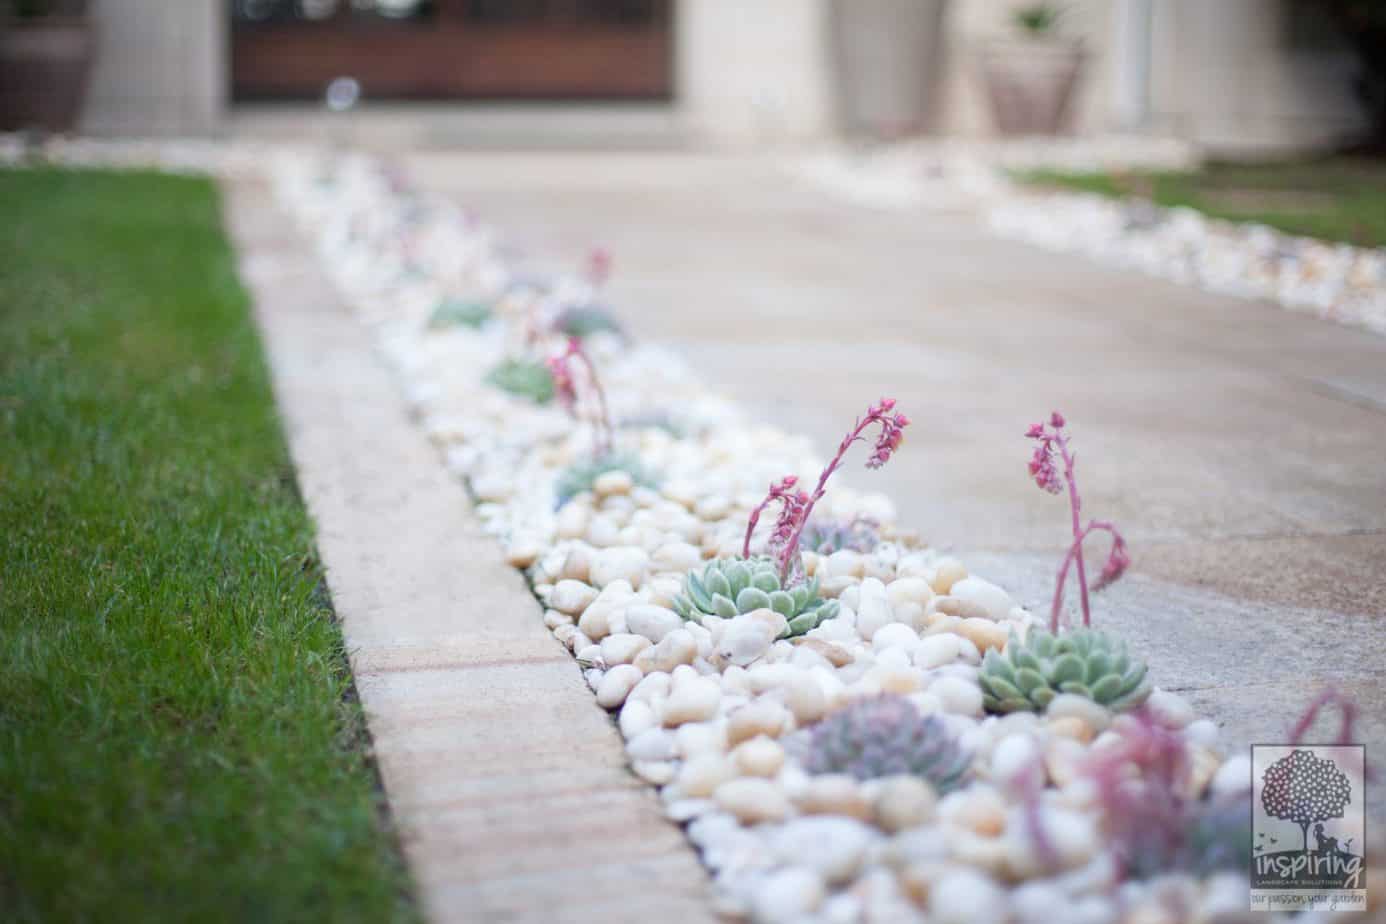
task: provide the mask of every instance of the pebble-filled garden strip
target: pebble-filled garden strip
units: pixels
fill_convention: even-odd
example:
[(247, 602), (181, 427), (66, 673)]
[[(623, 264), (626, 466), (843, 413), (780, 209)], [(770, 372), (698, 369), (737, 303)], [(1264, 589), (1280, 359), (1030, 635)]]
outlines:
[(1045, 193), (1017, 192), (997, 202), (986, 214), (987, 225), (998, 235), (1022, 240), (1053, 251), (1081, 253), (1101, 262), (1135, 270), (1218, 294), (1268, 300), (1293, 310), (1386, 335), (1386, 249), (1351, 246), (1287, 234), (1265, 226), (1214, 219), (1188, 208), (1163, 208), (1146, 202), (1113, 200), (1091, 194), (1061, 192)]
[[(745, 420), (734, 406), (711, 395), (667, 353), (630, 342), (598, 305), (604, 265), (546, 279), (519, 272), (501, 258), (496, 235), (445, 203), (421, 198), (368, 161), (287, 160), (275, 172), (281, 200), (318, 239), (324, 259), (400, 374), (419, 418), (478, 500), (478, 512), (545, 604), (545, 622), (577, 659), (600, 704), (617, 718), (633, 771), (659, 789), (668, 817), (684, 825), (712, 873), (721, 909), (760, 921), (1191, 921), (1245, 909), (1249, 769), (1244, 756), (1224, 757), (1216, 725), (1144, 678), (1138, 655), (1094, 627), (1055, 634), (997, 587), (897, 528), (889, 501), (831, 482), (813, 509), (814, 532), (791, 574), (779, 555), (793, 516), (746, 529), (770, 487), (787, 508), (802, 507), (821, 464), (801, 439)], [(845, 465), (866, 463), (872, 431), (864, 448), (846, 444)], [(584, 334), (570, 327), (574, 317), (606, 320)], [(866, 420), (907, 410), (876, 403)]]
[(1215, 219), (1189, 208), (1164, 208), (1142, 200), (1117, 200), (1081, 192), (1032, 190), (1007, 178), (1007, 170), (1055, 169), (1078, 172), (1131, 169), (1189, 169), (1196, 161), (1192, 151), (1176, 143), (1142, 138), (1027, 140), (991, 144), (904, 143), (857, 156), (819, 156), (796, 163), (793, 173), (836, 196), (868, 207), (975, 212), (990, 232), (1056, 252), (1081, 254), (1104, 264), (1127, 268), (1222, 295), (1263, 300), (1326, 320), (1386, 334), (1386, 249), (1354, 246), (1288, 234), (1263, 225)]
[[(909, 440), (909, 409), (863, 394), (864, 417), (842, 423), (848, 438), (827, 470), (803, 440), (751, 420), (703, 386), (668, 352), (631, 342), (599, 302), (607, 255), (576, 272), (540, 277), (508, 263), (495, 232), (442, 199), (423, 197), (369, 158), (285, 153), (261, 160), (284, 206), (316, 241), (322, 259), (398, 374), (419, 420), (476, 497), (478, 514), (532, 583), (547, 625), (576, 658), (601, 707), (612, 711), (635, 773), (658, 789), (668, 817), (685, 827), (710, 871), (720, 911), (766, 922), (1199, 922), (1248, 909), (1249, 760), (1221, 751), (1218, 728), (1179, 696), (1152, 685), (1160, 670), (1101, 630), (1101, 596), (1093, 597), (1091, 626), (1057, 626), (897, 525), (889, 499), (848, 489), (835, 468), (883, 464)], [(1079, 524), (1066, 420), (1048, 413), (1035, 429), (1031, 474), (1042, 488), (1072, 493), (1075, 540), (1110, 523)], [(1097, 583), (1119, 577), (1127, 551), (1121, 542)], [(1019, 478), (1025, 444), (1019, 434), (998, 434), (998, 447), (1015, 447)], [(162, 159), (187, 165), (187, 152)]]

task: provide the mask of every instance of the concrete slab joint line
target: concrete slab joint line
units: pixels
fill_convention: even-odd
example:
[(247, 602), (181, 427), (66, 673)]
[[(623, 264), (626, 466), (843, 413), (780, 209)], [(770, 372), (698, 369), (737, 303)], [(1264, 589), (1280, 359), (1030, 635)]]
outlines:
[[(317, 525), (319, 547), (372, 735), (384, 785), (426, 915), (433, 921), (609, 921), (635, 907), (611, 902), (638, 889), (640, 918), (684, 922), (711, 921), (704, 869), (678, 829), (664, 818), (652, 789), (632, 782), (618, 734), (542, 621), (538, 604), (492, 540), (481, 534), (461, 485), (449, 476), (426, 436), (409, 421), (398, 391), (304, 241), (287, 234), (262, 184), (241, 180), (226, 185), (228, 223), (266, 345), (278, 403), (306, 501)], [(576, 788), (587, 794), (596, 811), (569, 811)]]

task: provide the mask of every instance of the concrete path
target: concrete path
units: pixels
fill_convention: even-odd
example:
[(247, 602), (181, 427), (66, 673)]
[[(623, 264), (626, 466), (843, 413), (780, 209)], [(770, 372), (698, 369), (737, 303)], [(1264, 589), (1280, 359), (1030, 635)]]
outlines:
[(303, 492), (317, 526), (317, 538), (392, 812), (428, 919), (436, 924), (455, 921), (606, 922), (632, 920), (708, 921), (704, 872), (678, 828), (664, 820), (652, 790), (627, 772), (620, 737), (585, 685), (574, 661), (544, 626), (539, 606), (492, 539), (481, 535), (461, 485), (445, 471), (435, 450), (407, 416), (396, 386), (373, 353), (364, 330), (335, 296), (311, 251), (257, 185), (239, 184), (227, 188), (228, 221), (268, 350), (276, 394)]
[[(1313, 692), (1332, 682), (1359, 699), (1365, 716), (1357, 738), (1378, 747), (1386, 738), (1386, 338), (1300, 317), (1267, 305), (1224, 298), (992, 238), (966, 213), (934, 211), (882, 212), (843, 204), (797, 183), (771, 161), (664, 154), (487, 154), (407, 157), (415, 181), (473, 208), (537, 255), (577, 261), (593, 242), (609, 246), (617, 257), (612, 299), (638, 337), (665, 341), (690, 359), (703, 375), (765, 417), (812, 435), (826, 451), (870, 400), (890, 393), (916, 422), (898, 459), (881, 473), (847, 472), (858, 486), (875, 485), (895, 497), (904, 521), (1043, 612), (1066, 535), (1067, 501), (1041, 493), (1026, 477), (1026, 425), (1058, 407), (1072, 421), (1087, 512), (1124, 526), (1136, 559), (1132, 577), (1096, 600), (1096, 622), (1120, 631), (1150, 653), (1155, 677), (1222, 721), (1230, 742), (1279, 741)], [(1368, 794), (1376, 815), (1385, 815), (1381, 782)]]

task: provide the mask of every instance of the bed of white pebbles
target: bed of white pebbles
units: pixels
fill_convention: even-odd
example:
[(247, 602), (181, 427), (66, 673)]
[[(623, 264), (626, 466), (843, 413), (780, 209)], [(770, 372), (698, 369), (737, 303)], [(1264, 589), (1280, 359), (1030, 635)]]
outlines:
[(1262, 225), (1216, 221), (1190, 208), (1159, 208), (1147, 202), (1115, 200), (1089, 194), (1014, 192), (991, 207), (985, 218), (993, 232), (1056, 251), (1081, 253), (1095, 259), (1220, 294), (1272, 301), (1292, 310), (1386, 334), (1386, 249), (1357, 247), (1289, 235)]
[(1386, 334), (1386, 249), (1355, 247), (1291, 235), (1260, 225), (1212, 219), (1188, 208), (1165, 209), (1137, 200), (1120, 200), (1074, 192), (1035, 192), (1006, 180), (1006, 170), (1043, 168), (1077, 172), (1116, 169), (1185, 169), (1197, 165), (1193, 150), (1176, 143), (1145, 138), (1029, 139), (991, 143), (910, 142), (852, 155), (820, 156), (796, 163), (795, 173), (836, 195), (870, 207), (979, 212), (985, 225), (998, 236), (1021, 240), (1057, 252), (1069, 252), (1224, 295), (1263, 300), (1329, 320)]
[[(986, 716), (977, 676), (982, 654), (1038, 623), (1002, 589), (896, 528), (889, 500), (834, 483), (818, 512), (838, 516), (865, 514), (880, 522), (885, 540), (871, 553), (805, 554), (806, 568), (841, 605), (840, 614), (797, 640), (776, 639), (784, 620), (767, 610), (703, 624), (683, 621), (670, 607), (688, 571), (715, 556), (738, 553), (749, 510), (773, 479), (790, 472), (811, 478), (822, 464), (802, 439), (750, 421), (695, 380), (674, 356), (603, 333), (587, 340), (605, 383), (615, 419), (661, 416), (678, 427), (619, 427), (617, 449), (637, 456), (658, 486), (643, 486), (625, 471), (610, 472), (559, 510), (552, 489), (561, 469), (591, 453), (591, 427), (486, 385), (482, 377), (500, 358), (523, 349), (519, 319), (534, 307), (532, 292), (504, 298), (499, 319), (480, 328), (433, 329), (427, 321), (443, 297), (498, 293), (517, 277), (492, 232), (445, 203), (412, 195), (367, 159), (260, 155), (283, 205), (316, 240), (322, 259), (397, 371), (422, 422), (478, 499), (478, 512), (543, 602), (545, 623), (578, 660), (598, 702), (617, 721), (634, 772), (657, 788), (670, 819), (683, 824), (713, 877), (719, 910), (767, 922), (1009, 922), (1015, 924), (1207, 921), (1248, 908), (1246, 874), (1174, 875), (1123, 883), (1103, 836), (1092, 782), (1083, 773), (1087, 759), (1120, 741), (1123, 718), (1084, 698), (1062, 694), (1043, 715)], [(917, 776), (860, 781), (846, 775), (809, 775), (796, 756), (791, 737), (846, 704), (886, 692), (905, 696), (923, 713), (938, 716), (972, 756), (970, 782), (943, 796)], [(1251, 774), (1245, 755), (1223, 755), (1217, 727), (1177, 695), (1156, 688), (1148, 708), (1188, 748), (1194, 793), (1244, 792)], [(1042, 768), (1045, 788), (1029, 809), (1013, 782), (1029, 767)], [(563, 297), (582, 297), (586, 283), (575, 277), (555, 281)], [(1051, 848), (1042, 859), (1033, 834), (1037, 823)]]
[[(834, 485), (819, 510), (837, 516), (865, 514), (884, 524), (885, 541), (872, 553), (806, 554), (806, 568), (841, 605), (840, 615), (796, 640), (776, 639), (784, 620), (766, 610), (702, 624), (682, 620), (670, 607), (688, 572), (713, 557), (739, 553), (748, 513), (773, 479), (790, 472), (809, 479), (822, 464), (799, 438), (745, 420), (731, 404), (713, 397), (671, 355), (604, 335), (588, 339), (617, 419), (663, 416), (680, 428), (679, 438), (662, 428), (618, 428), (617, 447), (659, 478), (655, 488), (615, 470), (556, 511), (553, 485), (562, 469), (592, 453), (590, 428), (554, 407), (540, 407), (484, 384), (483, 376), (501, 357), (519, 350), (518, 318), (533, 307), (531, 294), (505, 299), (513, 317), (480, 328), (429, 329), (428, 317), (442, 298), (500, 292), (511, 272), (497, 256), (495, 235), (445, 208), (397, 194), (366, 161), (353, 162), (324, 184), (319, 163), (289, 160), (276, 172), (281, 199), (319, 239), (324, 258), (401, 374), (422, 422), (477, 497), (479, 513), (545, 604), (545, 623), (578, 660), (599, 704), (614, 713), (634, 772), (660, 790), (669, 817), (684, 825), (713, 875), (720, 909), (762, 921), (1092, 922), (1204, 920), (1248, 907), (1245, 875), (1185, 876), (1120, 884), (1083, 766), (1091, 751), (1118, 741), (1119, 719), (1086, 698), (1063, 695), (1042, 715), (985, 716), (977, 673), (982, 654), (1036, 623), (1005, 591), (895, 529), (889, 501)], [(906, 695), (922, 713), (939, 715), (973, 758), (971, 783), (942, 797), (918, 776), (859, 781), (848, 775), (809, 775), (786, 741), (844, 704), (884, 692)], [(1174, 694), (1156, 689), (1150, 710), (1189, 747), (1196, 791), (1242, 792), (1250, 780), (1246, 759), (1220, 753), (1217, 727)], [(1032, 764), (1045, 768), (1038, 820), (1058, 855), (1057, 867), (1041, 862), (1014, 778)], [(568, 278), (557, 286), (579, 296), (584, 283)]]

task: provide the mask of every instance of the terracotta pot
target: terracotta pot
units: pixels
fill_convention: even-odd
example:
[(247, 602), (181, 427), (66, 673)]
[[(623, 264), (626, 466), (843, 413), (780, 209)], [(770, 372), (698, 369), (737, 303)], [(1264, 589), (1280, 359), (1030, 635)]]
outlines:
[(85, 94), (95, 51), (94, 30), (88, 18), (48, 16), (34, 19), (0, 21), (0, 130), (40, 129), (53, 132), (69, 132), (75, 127)]
[(1050, 38), (995, 40), (980, 46), (979, 54), (982, 77), (998, 131), (1004, 135), (1057, 135), (1068, 127), (1071, 100), (1083, 70), (1086, 55), (1080, 41)]
[(841, 118), (848, 133), (889, 138), (919, 133), (929, 128), (943, 29), (944, 0), (835, 0), (831, 7), (833, 50)]

